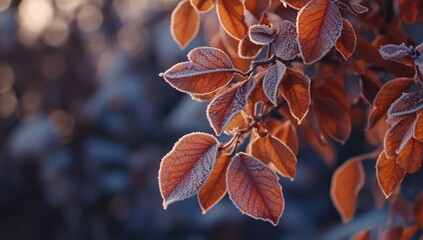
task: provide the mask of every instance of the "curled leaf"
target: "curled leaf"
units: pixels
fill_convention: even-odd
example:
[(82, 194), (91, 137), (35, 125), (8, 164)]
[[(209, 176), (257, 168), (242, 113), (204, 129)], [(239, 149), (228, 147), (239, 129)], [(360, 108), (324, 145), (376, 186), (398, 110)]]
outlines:
[(271, 170), (257, 159), (244, 153), (238, 153), (232, 160), (229, 166), (226, 179), (229, 197), (236, 207), (242, 212), (256, 219), (267, 221), (276, 226), (284, 210), (284, 202), (281, 185), (279, 184), (277, 175)]
[(266, 45), (272, 42), (273, 40), (273, 33), (271, 29), (267, 26), (265, 25), (258, 24), (250, 26), (248, 33), (249, 37), (251, 41), (252, 42), (258, 45)]
[(402, 182), (403, 178), (404, 178), (405, 172), (402, 168), (398, 166), (394, 158), (388, 158), (383, 150), (382, 151), (376, 163), (376, 176), (380, 187), (386, 198), (390, 196), (398, 185)]
[(356, 36), (355, 31), (353, 27), (349, 21), (345, 19), (343, 19), (343, 28), (341, 34), (341, 35), (336, 42), (335, 46), (336, 48), (341, 54), (346, 61), (350, 58), (354, 51), (356, 46)]
[(384, 45), (380, 47), (379, 52), (383, 59), (387, 60), (391, 60), (400, 63), (405, 64), (411, 66), (413, 65), (413, 61), (409, 55), (409, 47), (408, 47), (403, 43), (399, 45), (391, 44)]
[(354, 12), (358, 14), (362, 14), (368, 12), (369, 9), (366, 7), (358, 3), (354, 3), (354, 2), (350, 4), (350, 6), (353, 10)]
[(281, 62), (277, 61), (276, 64), (271, 66), (266, 73), (263, 80), (263, 90), (266, 95), (271, 102), (276, 106), (277, 106), (278, 102), (277, 97), (277, 93), (279, 85), (286, 71), (286, 65)]
[(220, 135), (225, 128), (230, 122), (234, 116), (246, 107), (248, 97), (252, 90), (255, 84), (254, 79), (250, 78), (216, 97), (212, 100), (208, 106), (207, 111), (207, 116), (210, 124), (214, 130), (217, 135)]
[(259, 55), (263, 47), (262, 45), (258, 45), (254, 43), (251, 41), (249, 36), (247, 35), (239, 42), (238, 49), (238, 55), (240, 58), (247, 59), (253, 59)]
[(310, 1), (299, 11), (297, 19), (297, 27), (299, 47), (305, 64), (311, 64), (322, 58), (334, 45), (341, 34), (343, 25), (342, 22), (342, 17), (336, 4), (330, 0), (313, 0), (315, 1)]
[(192, 7), (189, 0), (182, 0), (176, 7), (173, 12), (171, 16), (171, 33), (173, 37), (178, 44), (182, 49), (185, 48), (188, 43), (197, 35), (199, 28), (199, 14), (196, 9)]
[(228, 55), (221, 50), (210, 47), (200, 47), (194, 49), (189, 52), (188, 57), (189, 61), (176, 64), (165, 72), (160, 74), (168, 83), (180, 91), (193, 94), (207, 94), (216, 91), (225, 86), (232, 80), (234, 73), (233, 65)]
[(207, 179), (212, 171), (216, 158), (218, 150), (218, 142), (216, 138), (209, 134), (203, 133), (192, 133), (184, 136), (177, 142), (175, 144), (172, 150), (162, 159), (159, 171), (159, 186), (163, 202), (164, 210), (170, 204), (177, 201), (183, 200), (196, 194), (200, 188)]

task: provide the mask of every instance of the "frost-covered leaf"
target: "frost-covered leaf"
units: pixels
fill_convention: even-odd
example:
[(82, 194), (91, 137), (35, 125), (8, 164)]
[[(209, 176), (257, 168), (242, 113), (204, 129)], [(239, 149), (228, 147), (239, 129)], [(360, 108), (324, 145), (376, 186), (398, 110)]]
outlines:
[(251, 154), (260, 160), (267, 165), (274, 168), (279, 174), (290, 179), (291, 181), (294, 179), (296, 172), (296, 166), (297, 160), (295, 155), (289, 147), (284, 143), (278, 139), (273, 136), (269, 134), (263, 137), (260, 137), (253, 142), (251, 148)]
[(282, 192), (282, 188), (278, 181), (277, 175), (270, 169), (257, 159), (244, 153), (238, 153), (232, 160), (229, 166), (226, 179), (229, 197), (236, 207), (243, 213), (248, 215), (253, 218), (267, 221), (276, 226), (278, 223), (284, 209), (284, 200)]
[(351, 3), (350, 6), (353, 10), (354, 12), (358, 14), (362, 14), (368, 12), (369, 9), (366, 7), (358, 3)]
[(232, 80), (234, 73), (233, 65), (228, 55), (221, 50), (210, 47), (199, 47), (190, 51), (188, 55), (189, 61), (176, 64), (165, 72), (160, 74), (168, 83), (180, 91), (193, 94), (204, 94), (216, 91), (228, 84)]
[(232, 37), (240, 41), (246, 34), (248, 30), (248, 27), (244, 19), (244, 5), (238, 0), (218, 0), (217, 3), (217, 8), (216, 8), (220, 23), (224, 30)]
[(300, 53), (298, 43), (297, 36), (297, 32), (295, 24), (289, 21), (285, 20), (284, 20), (280, 22), (279, 29), (275, 42), (275, 54), (282, 59), (287, 61), (293, 59)]
[(384, 143), (385, 153), (387, 157), (391, 158), (396, 157), (397, 153), (397, 151), (400, 147), (403, 140), (410, 127), (412, 127), (415, 120), (415, 116), (414, 115), (410, 115), (403, 118), (400, 120), (395, 124), (393, 124), (391, 128), (387, 131), (385, 136)]
[(404, 177), (405, 172), (402, 168), (398, 166), (394, 158), (388, 158), (383, 150), (382, 151), (376, 163), (376, 176), (380, 187), (386, 198), (388, 198), (399, 184), (401, 183)]
[(199, 14), (196, 9), (192, 7), (189, 0), (182, 0), (176, 7), (172, 13), (171, 18), (171, 24), (170, 26), (172, 35), (174, 39), (182, 49), (185, 48), (188, 43), (197, 35), (199, 28), (200, 21), (199, 20)]
[(330, 190), (332, 202), (333, 202), (344, 223), (349, 222), (354, 216), (356, 209), (359, 191), (363, 188), (365, 178), (364, 169), (360, 158), (353, 158), (344, 162), (341, 166), (337, 168), (332, 177), (331, 186), (331, 190)]
[(391, 117), (403, 115), (414, 113), (423, 108), (423, 90), (418, 91), (409, 93), (403, 93), (402, 96), (397, 99), (391, 106), (388, 111), (388, 117)]
[(349, 136), (351, 132), (351, 121), (349, 116), (347, 112), (337, 103), (333, 100), (329, 98), (323, 97), (314, 97), (313, 101), (315, 105), (315, 109), (320, 122), (322, 126), (329, 135), (335, 140), (341, 143), (345, 143)]
[(310, 87), (311, 81), (306, 75), (291, 68), (287, 68), (283, 80), (279, 86), (279, 94), (278, 99), (279, 103), (283, 98), (287, 101), (290, 113), (297, 121), (300, 125), (302, 121), (307, 114), (311, 103)]
[(214, 98), (214, 100), (208, 105), (207, 112), (207, 116), (210, 124), (214, 130), (217, 135), (220, 135), (225, 128), (236, 114), (246, 107), (248, 97), (252, 90), (255, 84), (254, 79), (250, 78), (227, 91)]
[(201, 188), (198, 193), (198, 199), (203, 215), (222, 199), (225, 195), (227, 190), (226, 185), (226, 175), (227, 169), (232, 155), (225, 153), (222, 151), (217, 158), (215, 165), (210, 175), (207, 180)]
[(298, 10), (304, 7), (310, 0), (281, 0), (282, 3), (286, 3), (287, 4), (291, 7)]
[(422, 163), (423, 157), (423, 142), (417, 140), (413, 138), (410, 138), (406, 143), (398, 154), (396, 158), (396, 161), (398, 165), (408, 173), (414, 173), (419, 170)]
[(277, 97), (278, 89), (279, 86), (286, 71), (286, 65), (279, 61), (277, 61), (276, 64), (271, 66), (266, 73), (263, 80), (263, 90), (266, 95), (271, 102), (276, 106), (278, 105)]
[(265, 11), (269, 8), (271, 4), (271, 0), (258, 0), (260, 1), (254, 0), (245, 0), (244, 3), (245, 6), (256, 19), (261, 19), (262, 16)]
[(300, 11), (297, 17), (297, 29), (300, 51), (305, 63), (307, 64), (311, 64), (322, 58), (334, 45), (341, 34), (343, 25), (342, 22), (342, 17), (336, 4), (330, 0), (315, 0), (307, 3)]
[(356, 45), (356, 36), (355, 31), (353, 27), (349, 21), (345, 19), (343, 19), (343, 27), (341, 35), (336, 42), (335, 46), (336, 48), (342, 55), (345, 60), (348, 60), (353, 53), (355, 49)]
[(409, 47), (408, 47), (403, 43), (399, 45), (391, 44), (384, 45), (380, 47), (379, 52), (383, 59), (387, 60), (391, 60), (400, 63), (405, 64), (411, 66), (413, 65), (413, 60), (409, 55), (408, 50), (409, 52)]
[(266, 125), (270, 130), (271, 134), (276, 138), (280, 140), (286, 144), (293, 152), (296, 156), (298, 154), (299, 144), (297, 132), (296, 128), (293, 123), (289, 120), (285, 121), (277, 120), (272, 118), (268, 118), (267, 120), (266, 118)]
[(214, 7), (215, 1), (216, 0), (191, 0), (191, 4), (199, 11), (202, 12), (206, 12), (210, 10)]
[(382, 118), (387, 112), (392, 103), (401, 96), (403, 92), (407, 91), (413, 83), (413, 79), (409, 78), (398, 78), (388, 82), (382, 86), (375, 98), (373, 102), (373, 107), (369, 116), (368, 127), (370, 129), (376, 124), (378, 120)]
[(209, 134), (203, 133), (192, 133), (184, 136), (177, 142), (175, 144), (172, 150), (162, 159), (159, 171), (159, 184), (161, 195), (163, 199), (163, 207), (166, 209), (169, 204), (178, 201), (183, 200), (196, 194), (207, 179), (212, 171), (218, 151), (218, 142), (216, 138)]
[(262, 45), (258, 45), (254, 43), (251, 41), (249, 36), (247, 35), (239, 42), (238, 49), (238, 55), (240, 58), (249, 59), (253, 59), (257, 57), (261, 51), (263, 47)]
[(251, 41), (252, 42), (258, 45), (266, 45), (272, 42), (273, 40), (273, 32), (268, 26), (259, 24), (254, 25), (250, 26), (248, 33), (249, 37)]

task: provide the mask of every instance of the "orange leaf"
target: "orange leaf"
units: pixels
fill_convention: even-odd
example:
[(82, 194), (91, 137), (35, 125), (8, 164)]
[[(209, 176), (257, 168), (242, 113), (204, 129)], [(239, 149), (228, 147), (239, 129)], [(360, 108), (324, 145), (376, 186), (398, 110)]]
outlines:
[(288, 178), (292, 181), (294, 179), (296, 172), (296, 166), (297, 160), (295, 155), (289, 147), (284, 143), (275, 137), (268, 134), (267, 136), (261, 137), (257, 139), (252, 143), (251, 154), (266, 164), (272, 167), (273, 166), (276, 171), (283, 176)]
[(236, 86), (221, 94), (212, 100), (208, 106), (207, 111), (207, 117), (211, 126), (214, 130), (217, 135), (220, 135), (225, 128), (230, 122), (234, 116), (247, 106), (247, 101), (248, 97), (252, 90), (255, 84), (253, 78), (249, 79), (236, 85)]
[(388, 117), (398, 116), (416, 112), (421, 109), (423, 108), (423, 90), (418, 91), (409, 93), (403, 93), (401, 97), (400, 97), (393, 103), (392, 104), (388, 111)]
[(297, 18), (297, 28), (300, 51), (305, 63), (308, 64), (312, 64), (320, 59), (334, 46), (342, 31), (342, 17), (336, 4), (330, 0), (315, 0), (307, 3), (300, 11)]
[(279, 61), (277, 61), (276, 64), (271, 66), (266, 73), (263, 80), (263, 90), (266, 95), (271, 102), (276, 106), (278, 105), (277, 94), (278, 88), (282, 79), (283, 78), (286, 71), (286, 65)]
[(244, 3), (245, 6), (251, 13), (256, 19), (261, 19), (262, 16), (265, 11), (269, 8), (271, 4), (271, 0), (258, 0), (260, 1), (254, 0), (245, 0)]
[(207, 180), (204, 184), (200, 189), (198, 193), (198, 199), (203, 215), (208, 211), (224, 197), (227, 191), (225, 179), (228, 165), (232, 155), (221, 152), (221, 154), (217, 157), (215, 165), (210, 175)]
[(203, 133), (192, 133), (184, 136), (177, 142), (175, 144), (172, 150), (162, 159), (159, 171), (159, 184), (161, 195), (163, 199), (163, 206), (165, 210), (169, 204), (178, 201), (183, 200), (196, 194), (209, 176), (212, 171), (218, 151), (218, 142), (216, 138), (209, 134)]
[(287, 4), (291, 7), (298, 10), (304, 7), (310, 0), (280, 0), (283, 2)]
[(179, 63), (173, 66), (165, 72), (160, 74), (168, 83), (180, 91), (193, 94), (207, 94), (216, 91), (225, 86), (230, 82), (234, 75), (234, 71), (232, 63), (227, 54), (221, 50), (210, 47), (199, 47), (190, 51), (188, 55), (189, 62), (185, 62)]
[(368, 129), (372, 128), (376, 124), (378, 120), (384, 116), (393, 102), (401, 96), (403, 92), (410, 88), (413, 83), (413, 79), (409, 78), (397, 78), (390, 81), (383, 85), (376, 96), (373, 102), (373, 107), (369, 117), (368, 124)]
[(423, 157), (423, 142), (417, 140), (413, 138), (410, 138), (403, 148), (398, 154), (396, 160), (397, 164), (402, 168), (408, 173), (413, 173), (419, 170), (422, 163)]
[(310, 80), (307, 76), (302, 73), (290, 68), (287, 68), (283, 80), (279, 86), (279, 93), (283, 99), (287, 101), (289, 109), (291, 114), (298, 122), (300, 125), (302, 121), (307, 114), (311, 103), (310, 92)]
[(331, 188), (331, 198), (344, 223), (349, 222), (354, 216), (356, 209), (357, 201), (359, 192), (363, 186), (365, 177), (361, 159), (353, 158), (344, 162), (334, 173), (332, 177)]
[(341, 34), (341, 35), (336, 42), (335, 46), (336, 48), (342, 55), (345, 60), (348, 60), (353, 53), (355, 49), (356, 45), (356, 36), (355, 31), (353, 27), (349, 21), (345, 19), (343, 19), (343, 28)]
[(371, 230), (372, 229), (366, 229), (364, 230), (363, 230), (355, 234), (351, 237), (351, 240), (371, 240), (370, 236)]
[(241, 129), (249, 127), (248, 126), (246, 119), (244, 116), (243, 112), (242, 111), (236, 114), (225, 128), (224, 131), (224, 133), (229, 135), (233, 131), (237, 129)]
[(323, 97), (315, 97), (314, 101), (315, 105), (315, 109), (320, 123), (328, 134), (335, 140), (339, 141), (341, 143), (345, 143), (349, 136), (351, 132), (351, 121), (349, 116), (347, 112), (337, 103), (333, 100), (329, 98)]
[(423, 111), (419, 111), (417, 115), (417, 117), (414, 124), (414, 130), (413, 137), (418, 140), (421, 141), (423, 141)]
[(413, 208), (414, 217), (416, 222), (420, 227), (421, 229), (423, 226), (423, 193), (420, 193), (415, 202)]
[(212, 9), (214, 5), (215, 0), (191, 0), (191, 4), (199, 11), (202, 12), (206, 12)]
[(299, 146), (298, 140), (297, 131), (295, 127), (292, 123), (292, 122), (288, 120), (283, 122), (279, 120), (268, 118), (266, 121), (266, 125), (270, 130), (272, 135), (287, 145), (293, 152), (296, 156), (298, 154), (298, 150)]
[(231, 200), (238, 209), (243, 213), (256, 219), (267, 221), (276, 226), (284, 210), (284, 200), (282, 192), (282, 188), (278, 181), (277, 175), (270, 169), (257, 159), (244, 153), (238, 153), (232, 160), (228, 168), (226, 183), (227, 183), (228, 193)]
[(253, 59), (259, 55), (263, 47), (264, 46), (258, 45), (256, 44), (251, 41), (248, 35), (247, 35), (239, 42), (238, 49), (238, 55), (240, 58), (249, 59)]
[(398, 123), (394, 124), (386, 133), (384, 141), (384, 146), (386, 155), (391, 158), (392, 157), (396, 157), (397, 153), (397, 151), (400, 147), (403, 140), (415, 120), (415, 116), (414, 115), (410, 115), (405, 118), (401, 119)]
[(405, 172), (402, 168), (398, 166), (394, 158), (388, 158), (383, 150), (382, 151), (376, 163), (376, 176), (380, 187), (386, 198), (388, 198), (399, 184), (401, 183), (404, 177)]
[(299, 49), (297, 37), (297, 32), (295, 24), (291, 22), (286, 20), (282, 20), (279, 25), (279, 31), (277, 35), (274, 43), (275, 45), (275, 55), (286, 61), (294, 59), (299, 53)]
[(248, 28), (244, 20), (244, 5), (238, 0), (217, 0), (217, 14), (219, 18), (221, 25), (227, 33), (235, 39), (240, 40), (246, 35)]
[(177, 42), (181, 49), (185, 48), (188, 43), (197, 35), (199, 28), (199, 14), (195, 8), (190, 4), (189, 0), (182, 0), (177, 6), (172, 13), (171, 18), (171, 32), (174, 39)]

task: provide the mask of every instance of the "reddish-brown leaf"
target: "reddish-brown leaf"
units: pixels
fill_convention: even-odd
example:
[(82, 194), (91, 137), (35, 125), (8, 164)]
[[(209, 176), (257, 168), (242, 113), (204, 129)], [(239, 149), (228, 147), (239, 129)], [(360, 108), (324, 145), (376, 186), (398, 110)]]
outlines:
[(245, 7), (249, 10), (254, 17), (259, 20), (262, 16), (265, 11), (269, 8), (271, 4), (271, 0), (258, 0), (260, 1), (254, 0), (245, 0), (244, 3)]
[(360, 159), (356, 159), (352, 158), (343, 163), (334, 173), (332, 177), (330, 194), (331, 192), (331, 198), (338, 212), (341, 216), (343, 222), (346, 223), (350, 221), (354, 216), (356, 209), (357, 201), (359, 192), (363, 186), (365, 177), (363, 167)]
[(414, 125), (414, 130), (413, 137), (418, 140), (421, 141), (423, 141), (423, 111), (419, 111), (416, 118)]
[(280, 23), (279, 27), (279, 31), (276, 38), (275, 43), (275, 54), (282, 59), (287, 61), (293, 59), (300, 53), (298, 43), (297, 36), (297, 32), (295, 24), (291, 22), (286, 20), (282, 20)]
[(414, 218), (416, 222), (420, 228), (423, 228), (423, 193), (420, 193), (416, 200), (415, 201), (413, 208)]
[(218, 151), (218, 142), (216, 138), (209, 134), (203, 133), (192, 133), (184, 136), (177, 142), (175, 144), (172, 150), (162, 159), (159, 171), (159, 184), (161, 195), (163, 199), (163, 206), (165, 210), (169, 204), (178, 201), (183, 200), (196, 194), (207, 179), (212, 171)]
[(272, 135), (286, 144), (293, 152), (296, 156), (298, 153), (299, 144), (298, 141), (297, 131), (293, 123), (292, 122), (288, 120), (283, 122), (279, 120), (268, 118), (266, 121), (266, 125), (270, 130)]
[(210, 175), (207, 180), (204, 184), (200, 189), (198, 193), (198, 199), (203, 215), (208, 211), (216, 204), (225, 196), (227, 190), (226, 185), (226, 176), (227, 168), (231, 159), (231, 155), (223, 152), (221, 152), (217, 158), (215, 165)]
[(304, 7), (310, 0), (282, 0), (280, 1), (289, 5), (289, 6), (293, 8), (298, 10)]
[(292, 181), (294, 179), (296, 172), (296, 166), (297, 160), (295, 155), (289, 147), (284, 143), (278, 139), (273, 136), (268, 134), (267, 136), (261, 137), (257, 139), (252, 143), (251, 154), (269, 166), (274, 168), (277, 172), (283, 176), (288, 178)]
[(182, 49), (185, 48), (188, 43), (197, 35), (199, 28), (199, 14), (195, 8), (191, 5), (189, 0), (182, 0), (176, 7), (173, 12), (171, 16), (171, 24), (170, 26), (172, 35), (174, 39)]
[(423, 157), (423, 142), (420, 141), (413, 138), (410, 138), (398, 154), (396, 158), (396, 161), (398, 165), (402, 168), (408, 173), (414, 173), (419, 170), (422, 163)]
[(191, 50), (188, 56), (189, 61), (176, 64), (165, 72), (160, 74), (168, 83), (179, 91), (194, 94), (207, 94), (216, 91), (225, 86), (230, 82), (234, 75), (234, 71), (232, 63), (227, 54), (221, 50), (210, 47), (200, 47)]
[(221, 25), (227, 33), (235, 39), (240, 40), (246, 35), (248, 28), (245, 22), (244, 17), (244, 5), (238, 0), (217, 0), (217, 14), (219, 18)]
[(255, 84), (253, 77), (247, 80), (238, 84), (234, 87), (227, 91), (214, 98), (208, 106), (207, 111), (207, 116), (210, 124), (214, 130), (217, 135), (220, 135), (225, 128), (230, 122), (234, 116), (246, 107), (248, 97), (252, 90)]
[(356, 36), (355, 31), (353, 27), (349, 21), (345, 19), (343, 19), (343, 28), (341, 34), (341, 35), (336, 42), (335, 46), (336, 48), (341, 54), (345, 60), (348, 60), (353, 53), (355, 49), (356, 45)]
[(284, 99), (287, 101), (289, 109), (291, 114), (298, 122), (299, 125), (307, 114), (311, 103), (310, 90), (310, 80), (307, 76), (302, 73), (288, 67), (278, 90), (279, 94), (278, 99)]
[(401, 96), (403, 92), (407, 91), (413, 83), (413, 79), (409, 78), (398, 78), (388, 82), (382, 86), (375, 98), (373, 102), (373, 107), (369, 117), (368, 124), (368, 129), (372, 128), (376, 124), (378, 120), (382, 118), (387, 112), (392, 103)]
[(356, 3), (352, 2), (351, 4), (350, 2), (350, 6), (356, 14), (361, 14), (366, 13), (369, 9), (366, 7), (358, 3)]
[(423, 3), (422, 1), (410, 0), (399, 0), (399, 5), (402, 18), (402, 19), (405, 23), (410, 24), (418, 22), (423, 22), (423, 14), (422, 16), (421, 11), (423, 8)]
[(323, 97), (315, 97), (314, 101), (315, 105), (315, 109), (320, 123), (325, 130), (333, 139), (338, 141), (341, 143), (345, 143), (349, 136), (351, 132), (351, 121), (349, 116), (347, 112), (337, 103), (333, 100), (329, 98)]
[(250, 26), (248, 33), (249, 37), (251, 41), (252, 42), (258, 45), (266, 45), (272, 42), (273, 40), (273, 32), (268, 26), (260, 24), (258, 24)]
[(409, 93), (403, 93), (401, 97), (400, 97), (393, 103), (392, 104), (388, 111), (388, 117), (391, 117), (403, 115), (414, 113), (423, 108), (423, 90), (418, 91)]
[(243, 213), (260, 220), (268, 221), (276, 226), (284, 210), (284, 200), (282, 192), (282, 188), (278, 181), (277, 175), (270, 169), (257, 159), (244, 153), (238, 153), (232, 160), (229, 166), (226, 179), (229, 197), (236, 207)]
[(216, 0), (190, 0), (192, 5), (199, 11), (202, 12), (206, 12), (210, 10), (214, 7), (215, 1)]
[(413, 61), (411, 57), (409, 55), (409, 47), (407, 47), (403, 42), (401, 45), (391, 44), (384, 45), (380, 47), (379, 52), (383, 59), (387, 60), (391, 60), (400, 63), (405, 64), (411, 66), (413, 65)]
[(239, 129), (243, 129), (248, 127), (248, 125), (245, 117), (244, 116), (243, 112), (242, 111), (236, 114), (225, 128), (224, 131), (224, 133), (229, 135), (233, 131)]
[(403, 178), (404, 178), (405, 172), (402, 168), (398, 166), (394, 158), (388, 158), (383, 150), (382, 151), (376, 163), (376, 176), (380, 187), (386, 198), (390, 196), (398, 185), (402, 182)]
[(372, 229), (366, 229), (364, 230), (363, 230), (355, 234), (351, 237), (351, 240), (371, 240), (370, 236), (371, 230)]
[(341, 34), (343, 25), (342, 22), (342, 17), (336, 4), (330, 0), (315, 0), (307, 3), (300, 11), (297, 18), (297, 29), (300, 51), (305, 63), (307, 64), (311, 64), (322, 58), (334, 45)]
[(278, 91), (278, 88), (284, 75), (286, 71), (286, 65), (279, 61), (277, 61), (276, 64), (271, 66), (266, 73), (263, 80), (263, 90), (266, 95), (271, 102), (276, 106), (278, 105), (277, 95)]
[(388, 130), (385, 136), (384, 142), (385, 154), (389, 157), (396, 157), (397, 153), (397, 150), (400, 149), (401, 143), (402, 143), (404, 138), (409, 131), (410, 127), (412, 127), (415, 120), (415, 116), (411, 114), (411, 115), (401, 119), (389, 129)]
[(262, 45), (258, 45), (252, 42), (247, 34), (239, 43), (238, 48), (238, 55), (240, 58), (249, 59), (253, 59), (257, 57), (260, 53), (263, 47)]

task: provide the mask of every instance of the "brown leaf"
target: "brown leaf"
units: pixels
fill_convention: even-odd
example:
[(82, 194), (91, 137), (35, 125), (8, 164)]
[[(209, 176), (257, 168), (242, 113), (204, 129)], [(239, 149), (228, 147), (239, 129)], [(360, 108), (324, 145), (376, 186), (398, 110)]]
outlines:
[(270, 130), (271, 134), (276, 138), (280, 140), (288, 146), (293, 152), (296, 156), (298, 154), (298, 150), (299, 146), (297, 132), (296, 128), (292, 122), (288, 120), (283, 122), (279, 120), (269, 118), (267, 119), (266, 120), (266, 125)]
[(191, 5), (189, 0), (182, 0), (176, 7), (172, 13), (171, 18), (171, 24), (170, 26), (172, 35), (175, 41), (177, 42), (181, 49), (185, 48), (188, 43), (197, 35), (199, 28), (200, 21), (199, 20), (199, 14), (195, 8)]
[(358, 3), (356, 3), (352, 2), (351, 4), (350, 2), (350, 6), (356, 14), (362, 14), (368, 12), (369, 9), (366, 7)]
[(208, 106), (207, 111), (207, 117), (211, 126), (214, 130), (217, 135), (220, 135), (225, 128), (230, 122), (234, 116), (247, 106), (247, 101), (248, 97), (252, 90), (255, 84), (253, 77), (247, 80), (236, 85), (236, 86), (221, 94), (212, 100)]
[(256, 44), (251, 41), (248, 35), (247, 35), (239, 42), (238, 49), (238, 54), (240, 58), (249, 59), (253, 59), (257, 57), (260, 53), (263, 47), (264, 46), (258, 45)]
[(279, 27), (279, 31), (277, 35), (274, 43), (275, 45), (275, 54), (282, 59), (287, 61), (293, 59), (300, 53), (298, 43), (297, 36), (297, 32), (295, 24), (291, 22), (286, 20), (282, 20), (280, 23)]
[(379, 52), (383, 59), (388, 60), (394, 61), (400, 63), (411, 66), (413, 66), (413, 61), (411, 57), (409, 55), (409, 47), (407, 47), (403, 42), (401, 45), (391, 44), (384, 45), (380, 47)]
[(271, 0), (258, 0), (260, 1), (254, 0), (245, 0), (244, 3), (245, 7), (249, 10), (254, 17), (259, 20), (262, 16), (265, 11), (269, 8), (271, 4)]
[(423, 141), (423, 111), (419, 111), (417, 115), (416, 120), (415, 120), (413, 129), (414, 129), (413, 137), (418, 140), (421, 141)]
[(194, 49), (189, 52), (188, 57), (189, 61), (176, 64), (165, 72), (160, 74), (168, 83), (179, 91), (194, 94), (207, 94), (216, 91), (225, 86), (230, 82), (234, 75), (234, 71), (232, 63), (227, 54), (221, 50), (210, 47), (200, 47)]
[(199, 11), (201, 12), (205, 12), (209, 11), (214, 7), (215, 1), (216, 0), (191, 0), (191, 4)]
[(311, 103), (310, 90), (310, 79), (306, 75), (291, 68), (287, 68), (287, 69), (278, 90), (281, 97), (278, 97), (278, 99), (284, 99), (287, 101), (289, 109), (291, 114), (298, 122), (299, 125), (307, 114)]
[(260, 24), (258, 24), (250, 26), (248, 33), (249, 37), (251, 41), (252, 42), (258, 45), (265, 45), (270, 44), (273, 40), (273, 32), (268, 26)]
[(219, 18), (221, 25), (227, 33), (235, 39), (240, 40), (246, 35), (248, 28), (244, 20), (244, 5), (238, 0), (217, 0), (217, 14)]
[(196, 194), (207, 179), (212, 171), (218, 151), (218, 142), (216, 138), (209, 134), (203, 133), (192, 133), (184, 136), (177, 142), (175, 144), (172, 150), (162, 159), (159, 171), (159, 186), (163, 202), (164, 210), (170, 204), (177, 201), (183, 200)]
[(277, 95), (278, 89), (279, 86), (286, 71), (286, 65), (279, 61), (277, 61), (276, 64), (271, 66), (266, 73), (263, 80), (263, 90), (269, 100), (276, 106), (278, 105)]
[(408, 173), (414, 173), (419, 170), (422, 163), (423, 157), (423, 142), (417, 140), (413, 138), (410, 138), (405, 145), (398, 154), (396, 160), (397, 164), (402, 168)]
[(332, 177), (331, 186), (331, 198), (338, 212), (341, 216), (343, 222), (346, 223), (350, 221), (354, 216), (356, 209), (357, 201), (359, 192), (363, 186), (365, 177), (364, 170), (360, 159), (354, 159), (354, 158), (346, 161), (335, 171)]
[(351, 240), (371, 240), (371, 235), (370, 237), (371, 229), (366, 229), (364, 230), (363, 230), (355, 234), (351, 237)]
[(396, 157), (397, 153), (397, 151), (400, 147), (403, 140), (415, 120), (415, 116), (414, 115), (410, 115), (400, 120), (389, 129), (388, 130), (385, 136), (384, 143), (385, 152), (388, 157)]
[(200, 189), (198, 193), (198, 199), (203, 215), (208, 211), (222, 199), (225, 195), (227, 190), (226, 185), (226, 177), (227, 169), (232, 155), (222, 152), (221, 152), (219, 156), (217, 157), (215, 165), (210, 175), (207, 180), (204, 184)]
[(414, 218), (416, 222), (420, 228), (423, 228), (423, 193), (421, 192), (418, 196), (416, 200), (415, 201), (413, 208)]
[(389, 108), (393, 102), (401, 96), (403, 92), (407, 91), (413, 83), (413, 79), (409, 78), (397, 78), (390, 81), (383, 85), (376, 96), (373, 102), (373, 107), (371, 112), (369, 116), (368, 125), (368, 129), (372, 128), (376, 124), (378, 120), (385, 116)]
[(286, 3), (287, 4), (291, 7), (298, 10), (304, 7), (310, 0), (281, 0), (281, 1)]
[(351, 132), (351, 121), (349, 116), (347, 112), (337, 103), (333, 100), (329, 98), (321, 97), (315, 97), (314, 101), (315, 105), (315, 109), (320, 123), (328, 134), (335, 140), (341, 143), (345, 143), (349, 136)]
[(284, 202), (281, 185), (279, 184), (277, 175), (270, 169), (257, 159), (244, 153), (239, 153), (232, 159), (228, 169), (226, 182), (230, 199), (241, 212), (256, 219), (267, 221), (276, 226), (284, 210)]
[(297, 18), (297, 28), (300, 51), (305, 64), (312, 64), (320, 59), (333, 47), (340, 36), (343, 28), (341, 15), (338, 8), (334, 2), (330, 0), (315, 0), (307, 3), (300, 11)]
[(395, 189), (402, 181), (406, 172), (402, 168), (398, 166), (394, 158), (388, 158), (385, 153), (385, 151), (382, 151), (376, 163), (376, 176), (380, 187), (386, 198), (387, 198), (392, 194)]
[(275, 170), (281, 175), (288, 178), (292, 181), (294, 179), (296, 172), (296, 166), (297, 160), (295, 155), (289, 147), (284, 143), (275, 137), (268, 134), (267, 136), (261, 137), (257, 139), (252, 143), (251, 154), (269, 166), (274, 167)]
[(353, 27), (349, 21), (345, 19), (343, 19), (343, 28), (341, 34), (341, 35), (336, 42), (335, 46), (336, 48), (342, 55), (345, 60), (348, 60), (353, 53), (355, 49), (356, 45), (356, 36), (355, 31)]
[(403, 93), (401, 97), (400, 97), (393, 103), (392, 104), (388, 111), (388, 117), (398, 116), (407, 114), (414, 113), (423, 108), (423, 90), (418, 91), (409, 93)]

